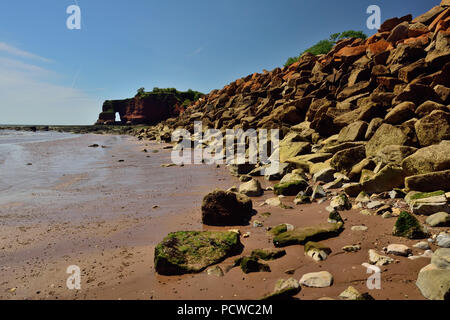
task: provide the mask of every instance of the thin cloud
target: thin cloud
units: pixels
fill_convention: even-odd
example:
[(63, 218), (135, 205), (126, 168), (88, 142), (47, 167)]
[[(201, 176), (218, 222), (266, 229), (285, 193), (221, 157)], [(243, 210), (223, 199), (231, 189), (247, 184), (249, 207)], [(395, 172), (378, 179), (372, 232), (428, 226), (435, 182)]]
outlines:
[(42, 57), (26, 51), (20, 49), (6, 43), (2, 42), (0, 42), (0, 52), (4, 52), (15, 56), (24, 58), (36, 60), (48, 63), (52, 62), (52, 60)]
[(31, 72), (36, 75), (47, 75), (52, 73), (52, 72), (48, 70), (38, 66), (22, 62), (21, 61), (0, 56), (0, 67), (2, 67), (4, 71), (5, 70), (7, 69), (17, 71)]
[(201, 47), (192, 52), (189, 56), (192, 56), (200, 54), (204, 49), (205, 48)]

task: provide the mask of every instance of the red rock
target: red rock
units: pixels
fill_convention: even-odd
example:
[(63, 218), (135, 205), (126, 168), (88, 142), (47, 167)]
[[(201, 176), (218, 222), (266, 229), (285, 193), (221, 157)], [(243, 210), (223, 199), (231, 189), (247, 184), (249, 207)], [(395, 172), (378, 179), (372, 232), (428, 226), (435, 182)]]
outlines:
[(442, 0), (441, 4), (439, 5), (444, 7), (446, 7), (450, 6), (450, 0)]
[(380, 41), (370, 44), (369, 45), (367, 49), (367, 53), (371, 55), (376, 55), (385, 51), (388, 51), (393, 49), (393, 47), (391, 43), (385, 40), (378, 40)]
[(413, 20), (411, 21), (414, 23), (418, 22), (422, 23), (427, 24), (431, 23), (437, 16), (445, 10), (445, 8), (440, 6), (436, 6), (432, 8), (432, 9), (425, 13), (417, 17)]
[(355, 57), (363, 55), (366, 51), (367, 49), (367, 45), (358, 45), (360, 46), (350, 47), (345, 47), (339, 50), (336, 54), (337, 57)]
[(395, 27), (387, 39), (387, 41), (394, 43), (395, 43), (408, 37), (408, 33), (409, 29), (408, 26), (408, 22), (403, 22)]
[(430, 41), (428, 34), (424, 34), (418, 37), (415, 37), (403, 40), (402, 43), (403, 43), (414, 46), (419, 46), (423, 47), (427, 45)]
[(406, 21), (409, 22), (412, 20), (412, 15), (406, 15), (406, 16), (399, 18), (397, 18), (397, 17), (386, 20), (380, 27), (379, 32), (385, 32), (393, 30), (393, 29), (401, 23)]
[(429, 30), (433, 31), (440, 21), (445, 20), (450, 14), (450, 8), (447, 8), (446, 10), (439, 14), (429, 26)]
[(439, 33), (442, 30), (448, 30), (450, 27), (450, 16), (445, 19), (440, 21), (437, 25), (435, 30), (435, 34)]

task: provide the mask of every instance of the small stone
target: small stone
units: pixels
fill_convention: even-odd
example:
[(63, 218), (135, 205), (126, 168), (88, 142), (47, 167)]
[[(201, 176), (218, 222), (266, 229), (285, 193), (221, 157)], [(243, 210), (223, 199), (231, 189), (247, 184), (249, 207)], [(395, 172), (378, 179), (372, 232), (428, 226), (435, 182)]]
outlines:
[(389, 205), (385, 205), (376, 210), (376, 215), (382, 215), (386, 213), (390, 213), (392, 212), (392, 208)]
[(322, 272), (313, 273), (309, 273), (302, 276), (300, 280), (300, 284), (305, 286), (308, 287), (319, 288), (323, 288), (331, 286), (333, 282), (333, 277), (330, 273), (326, 271), (322, 271)]
[(264, 225), (261, 221), (255, 220), (253, 223), (253, 227), (255, 228), (259, 228), (264, 226)]
[(342, 222), (344, 221), (337, 210), (332, 210), (334, 211), (330, 212), (328, 220), (329, 223), (335, 223)]
[(368, 209), (376, 209), (381, 207), (385, 204), (383, 202), (379, 201), (372, 201), (368, 203), (367, 206)]
[(301, 288), (298, 280), (291, 278), (290, 278), (286, 280), (282, 279), (278, 280), (275, 286), (273, 293), (265, 296), (262, 300), (267, 300), (285, 298), (297, 295), (301, 290)]
[(222, 269), (218, 266), (214, 266), (207, 269), (207, 274), (213, 276), (219, 277), (223, 277), (224, 275), (224, 273)]
[(413, 247), (416, 248), (423, 250), (429, 250), (430, 248), (430, 247), (428, 243), (428, 242), (423, 241), (421, 242), (420, 242), (414, 245)]
[(361, 294), (358, 290), (351, 286), (350, 286), (338, 296), (341, 298), (347, 300), (375, 300), (367, 293)]
[(357, 231), (355, 232), (362, 231), (367, 231), (368, 229), (368, 227), (364, 226), (354, 226), (350, 229), (353, 231)]
[(394, 262), (394, 259), (391, 258), (386, 256), (383, 256), (377, 253), (375, 250), (371, 249), (370, 251), (369, 249), (369, 261), (370, 263), (378, 266), (382, 266), (390, 264)]
[(373, 214), (368, 210), (362, 210), (360, 213), (366, 216), (370, 216)]
[(348, 198), (345, 194), (340, 194), (332, 199), (330, 206), (335, 209), (340, 211), (349, 210), (353, 207), (352, 206)]
[(394, 217), (394, 215), (390, 212), (389, 211), (384, 213), (383, 212), (382, 217), (384, 219), (389, 219)]
[(426, 219), (426, 223), (432, 227), (445, 227), (450, 225), (450, 216), (448, 213), (444, 212), (440, 212), (435, 214), (434, 214), (429, 217)]
[(408, 256), (412, 253), (411, 249), (408, 247), (404, 245), (398, 244), (390, 244), (387, 249), (387, 253), (390, 254), (407, 257)]
[(446, 233), (442, 233), (438, 235), (436, 239), (436, 243), (439, 247), (446, 248), (450, 248), (450, 235)]
[(366, 192), (362, 191), (357, 197), (355, 200), (357, 202), (367, 203), (370, 202), (370, 198), (368, 194)]
[(348, 252), (357, 252), (361, 250), (361, 246), (359, 245), (347, 245), (349, 246), (344, 246), (342, 249), (343, 251)]

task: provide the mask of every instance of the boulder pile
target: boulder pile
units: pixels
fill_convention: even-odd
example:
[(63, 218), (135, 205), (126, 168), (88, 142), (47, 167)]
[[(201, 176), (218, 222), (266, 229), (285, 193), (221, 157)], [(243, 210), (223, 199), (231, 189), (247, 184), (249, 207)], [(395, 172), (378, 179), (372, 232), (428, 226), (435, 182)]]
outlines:
[[(306, 53), (290, 66), (247, 76), (203, 97), (176, 118), (171, 118), (149, 129), (141, 129), (139, 137), (169, 142), (172, 131), (182, 128), (194, 133), (194, 122), (202, 122), (204, 130), (214, 128), (226, 136), (226, 129), (279, 129), (281, 141), (268, 160), (279, 165), (273, 168), (266, 163), (249, 163), (230, 165), (230, 172), (244, 183), (240, 187), (227, 191), (216, 190), (204, 198), (202, 208), (202, 222), (210, 226), (246, 226), (254, 213), (251, 197), (258, 197), (273, 190), (274, 197), (266, 199), (262, 205), (287, 209), (288, 196), (295, 196), (294, 206), (330, 200), (328, 221), (308, 227), (296, 227), (287, 223), (268, 228), (274, 247), (305, 246), (305, 255), (317, 262), (326, 260), (331, 251), (326, 245), (316, 242), (337, 237), (343, 232), (345, 222), (338, 212), (361, 208), (361, 214), (379, 216), (384, 219), (396, 218), (394, 228), (386, 231), (401, 240), (428, 239), (417, 244), (417, 248), (429, 249), (430, 242), (443, 249), (435, 253), (426, 251), (422, 256), (413, 256), (410, 248), (404, 244), (391, 243), (384, 252), (412, 260), (433, 255), (433, 263), (418, 274), (417, 286), (425, 297), (431, 299), (448, 299), (448, 250), (450, 243), (448, 232), (432, 233), (449, 225), (450, 175), (450, 3), (444, 2), (414, 20), (411, 15), (386, 20), (376, 34), (367, 39), (346, 39), (339, 41), (327, 55), (316, 56)], [(333, 285), (333, 276), (327, 272), (306, 274), (300, 281), (280, 279), (273, 292), (265, 297), (271, 299), (295, 295), (301, 290), (300, 285), (308, 287), (327, 287)], [(186, 272), (198, 272), (229, 255), (234, 250), (222, 250), (210, 260), (192, 263), (201, 267), (194, 271), (186, 257), (179, 252), (178, 242), (166, 239), (155, 256), (172, 270), (173, 259), (165, 258), (168, 252), (177, 259)], [(233, 266), (240, 266), (243, 272), (270, 272), (270, 268), (259, 260), (265, 260), (265, 254), (240, 257)], [(393, 264), (396, 260), (371, 249), (368, 257), (371, 264), (378, 266)], [(341, 298), (368, 298), (349, 288)], [(194, 135), (196, 148), (207, 148), (211, 143)], [(365, 225), (348, 227), (354, 233), (371, 232)], [(208, 242), (202, 240), (199, 249), (192, 253), (196, 258), (202, 250), (210, 250)], [(275, 183), (271, 189), (263, 189), (257, 177)], [(358, 244), (343, 247), (344, 252), (357, 252), (362, 249)], [(426, 215), (429, 228), (420, 222), (417, 215)], [(198, 242), (195, 234), (182, 240)], [(255, 228), (264, 224), (254, 220)]]

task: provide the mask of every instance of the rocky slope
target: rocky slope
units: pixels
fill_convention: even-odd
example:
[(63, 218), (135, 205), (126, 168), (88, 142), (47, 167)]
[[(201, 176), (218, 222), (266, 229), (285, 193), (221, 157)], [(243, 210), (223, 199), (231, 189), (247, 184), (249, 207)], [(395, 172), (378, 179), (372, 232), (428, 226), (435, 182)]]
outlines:
[[(140, 130), (139, 137), (169, 142), (172, 131), (180, 127), (193, 131), (194, 121), (202, 121), (204, 127), (219, 129), (225, 134), (225, 129), (272, 128), (282, 130), (282, 140), (279, 147), (281, 165), (278, 172), (270, 172), (262, 165), (237, 165), (229, 169), (247, 184), (227, 192), (240, 192), (251, 196), (261, 194), (255, 177), (264, 176), (266, 180), (282, 180), (271, 189), (277, 197), (266, 200), (264, 205), (289, 208), (283, 197), (295, 196), (294, 204), (298, 206), (310, 202), (330, 200), (328, 223), (307, 227), (297, 228), (288, 224), (269, 228), (274, 246), (278, 247), (302, 245), (312, 248), (311, 257), (326, 259), (328, 250), (323, 245), (308, 243), (339, 236), (344, 224), (339, 212), (360, 208), (363, 215), (379, 215), (386, 219), (397, 218), (394, 229), (387, 232), (399, 239), (425, 239), (439, 247), (449, 248), (450, 145), (450, 1), (445, 1), (415, 19), (410, 15), (385, 21), (378, 32), (367, 40), (345, 39), (337, 43), (329, 54), (322, 56), (304, 55), (291, 66), (238, 79), (220, 90), (213, 91), (190, 107), (178, 117), (169, 119), (153, 128)], [(426, 253), (423, 255), (432, 259), (432, 263), (420, 272), (417, 286), (425, 297), (431, 299), (448, 299), (450, 295), (449, 249)], [(318, 287), (329, 287), (333, 281), (329, 274), (306, 274), (299, 285)], [(384, 251), (391, 256), (411, 256), (411, 249), (403, 244), (392, 243)], [(369, 250), (369, 264), (380, 266), (393, 263), (393, 259)], [(291, 288), (293, 293), (298, 293), (299, 282), (290, 278), (287, 282), (280, 280), (279, 287)], [(268, 271), (258, 260), (243, 257), (238, 263), (251, 261), (256, 271)], [(214, 197), (217, 191), (205, 197), (203, 208), (208, 206), (208, 201), (213, 201), (215, 207), (220, 206), (220, 199)], [(231, 216), (229, 226), (233, 226), (240, 213), (235, 211), (226, 212)], [(416, 218), (423, 215), (429, 216), (426, 227)], [(429, 248), (426, 242), (416, 244), (425, 250)], [(354, 226), (355, 231), (368, 229), (363, 226)], [(209, 212), (203, 210), (203, 221), (207, 217)], [(359, 248), (348, 248), (350, 252)], [(223, 204), (225, 212), (228, 205)]]
[[(289, 159), (284, 159), (281, 151), (282, 160), (302, 166), (311, 166), (312, 162), (297, 157), (315, 151), (328, 154), (325, 163), (349, 176), (353, 182), (359, 182), (363, 171), (372, 178), (385, 169), (390, 177), (388, 185), (383, 186), (373, 182), (365, 182), (364, 188), (353, 186), (346, 191), (355, 196), (363, 189), (373, 192), (387, 191), (392, 188), (406, 186), (421, 191), (430, 191), (429, 180), (436, 181), (438, 189), (450, 189), (449, 171), (450, 167), (449, 149), (450, 125), (450, 9), (446, 0), (441, 5), (414, 19), (410, 15), (385, 21), (378, 32), (367, 40), (355, 39), (343, 39), (325, 56), (303, 55), (299, 61), (287, 67), (260, 74), (256, 73), (235, 81), (220, 90), (213, 91), (198, 101), (178, 117), (170, 119), (158, 125), (155, 129), (143, 130), (141, 136), (169, 141), (171, 131), (181, 126), (193, 131), (194, 120), (203, 122), (204, 127), (220, 129), (274, 128), (282, 130), (282, 136), (291, 149), (302, 142), (306, 146), (288, 154)], [(385, 165), (401, 168), (401, 170), (386, 169)]]

